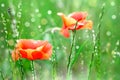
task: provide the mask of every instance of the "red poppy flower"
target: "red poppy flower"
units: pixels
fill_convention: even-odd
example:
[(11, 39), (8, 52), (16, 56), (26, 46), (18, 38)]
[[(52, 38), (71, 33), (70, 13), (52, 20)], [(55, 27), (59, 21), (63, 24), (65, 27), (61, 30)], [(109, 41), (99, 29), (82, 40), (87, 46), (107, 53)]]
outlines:
[[(87, 20), (89, 21), (85, 20), (87, 16), (87, 13), (85, 12), (75, 12), (73, 13), (72, 13), (67, 16), (66, 16), (62, 13), (58, 13), (59, 17), (60, 15), (63, 21), (63, 25), (61, 31), (61, 32), (64, 36), (68, 38), (70, 36), (69, 31), (69, 30), (73, 30), (77, 29), (75, 30), (84, 29), (92, 29), (92, 24), (93, 24), (91, 20)], [(75, 29), (76, 22), (77, 24), (76, 28)]]
[(35, 40), (29, 39), (22, 39), (18, 40), (18, 41), (15, 48), (12, 53), (12, 59), (15, 61), (19, 59), (20, 58), (25, 58), (29, 60), (35, 60), (39, 59), (40, 60), (44, 60), (49, 59), (52, 53), (52, 48), (51, 44), (48, 43), (48, 41)]

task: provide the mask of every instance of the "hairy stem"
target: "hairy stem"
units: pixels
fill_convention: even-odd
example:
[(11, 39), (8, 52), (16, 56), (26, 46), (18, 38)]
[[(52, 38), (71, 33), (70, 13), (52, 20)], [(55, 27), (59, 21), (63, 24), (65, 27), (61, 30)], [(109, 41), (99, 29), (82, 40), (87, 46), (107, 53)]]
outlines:
[(35, 80), (35, 75), (34, 64), (32, 60), (31, 63), (31, 67), (33, 80)]
[(72, 52), (74, 45), (76, 33), (76, 29), (78, 21), (77, 21), (75, 25), (75, 27), (73, 33), (72, 44), (71, 43), (70, 53), (68, 58), (67, 71), (69, 75), (72, 65), (71, 67), (70, 63), (71, 65), (71, 58), (72, 54), (73, 50)]

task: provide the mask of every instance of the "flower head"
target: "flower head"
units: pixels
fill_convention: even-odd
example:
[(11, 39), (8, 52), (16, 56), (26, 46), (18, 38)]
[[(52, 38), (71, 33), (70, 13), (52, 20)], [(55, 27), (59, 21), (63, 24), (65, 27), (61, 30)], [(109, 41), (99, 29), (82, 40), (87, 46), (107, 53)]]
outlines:
[(15, 61), (19, 59), (20, 58), (25, 58), (29, 60), (39, 60), (37, 59), (41, 60), (44, 60), (49, 59), (52, 53), (52, 48), (51, 44), (48, 43), (48, 41), (35, 40), (29, 39), (22, 39), (18, 40), (15, 48), (12, 53), (12, 59)]
[[(86, 18), (88, 14), (85, 12), (76, 12), (72, 13), (67, 16), (66, 16), (62, 13), (58, 13), (58, 15), (62, 18), (63, 24), (61, 31), (61, 32), (65, 37), (69, 37), (70, 36), (69, 31), (69, 30), (73, 30), (86, 29), (92, 29), (92, 24), (93, 24), (91, 20), (86, 20)], [(76, 24), (77, 22), (77, 26)], [(75, 28), (75, 26), (76, 26), (76, 27)]]

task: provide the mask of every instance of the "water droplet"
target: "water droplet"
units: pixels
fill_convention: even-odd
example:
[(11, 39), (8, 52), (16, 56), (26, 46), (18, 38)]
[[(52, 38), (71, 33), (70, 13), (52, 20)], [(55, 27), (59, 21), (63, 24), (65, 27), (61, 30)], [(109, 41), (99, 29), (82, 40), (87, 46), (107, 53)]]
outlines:
[(63, 47), (64, 49), (68, 49), (64, 46)]
[(85, 32), (87, 33), (88, 31), (86, 28)]
[(31, 18), (31, 22), (35, 22), (35, 18)]
[(84, 63), (83, 59), (81, 62), (81, 65), (85, 64)]
[(28, 27), (30, 26), (30, 23), (29, 22), (25, 22), (25, 26)]
[(5, 31), (6, 34), (9, 32)]
[(32, 17), (36, 16), (34, 14), (30, 14), (31, 18)]
[(110, 4), (112, 5), (110, 6), (115, 6), (115, 2), (112, 1)]
[(95, 49), (97, 49), (97, 46), (95, 46)]
[(1, 45), (1, 48), (4, 48), (4, 45)]
[(0, 41), (4, 41), (4, 37), (0, 37)]
[(93, 33), (96, 31), (92, 30), (92, 34)]
[(39, 25), (38, 28), (41, 28), (41, 25)]
[(79, 46), (76, 46), (76, 49), (79, 49)]
[(12, 22), (14, 23), (12, 24), (16, 24), (16, 20), (14, 18)]
[(56, 49), (60, 49), (58, 46)]
[(21, 18), (21, 12), (18, 12), (17, 15), (17, 17)]
[(116, 43), (116, 45), (119, 45), (120, 44), (119, 39)]
[(48, 13), (49, 15), (53, 13), (52, 12), (51, 10), (48, 10)]
[(18, 5), (18, 8), (20, 8), (22, 4), (20, 2)]
[(86, 38), (89, 38), (89, 35), (86, 35)]
[(35, 9), (35, 12), (38, 13), (39, 11), (39, 9)]
[(3, 3), (2, 2), (1, 7), (5, 7), (5, 4)]
[(111, 32), (109, 31), (107, 31), (106, 34), (107, 36), (111, 36)]
[(31, 34), (30, 32), (31, 36), (35, 36), (35, 32), (31, 32)]
[(112, 19), (116, 19), (116, 15), (112, 15)]
[(11, 46), (15, 45), (14, 44), (14, 40), (10, 39), (12, 40), (8, 40), (8, 44)]
[(44, 17), (42, 20), (41, 18), (41, 23), (42, 25), (46, 25), (47, 23), (47, 21)]
[(113, 61), (112, 59), (112, 63), (115, 63), (114, 59)]

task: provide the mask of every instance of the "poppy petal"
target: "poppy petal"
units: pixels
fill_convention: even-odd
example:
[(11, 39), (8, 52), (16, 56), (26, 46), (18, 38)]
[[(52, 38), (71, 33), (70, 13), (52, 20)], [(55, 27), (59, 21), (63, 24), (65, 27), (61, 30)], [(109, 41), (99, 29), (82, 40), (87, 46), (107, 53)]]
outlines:
[(91, 31), (93, 23), (90, 19), (89, 21), (85, 21), (84, 24), (83, 28), (82, 26), (81, 29), (90, 29)]
[(76, 23), (77, 21), (75, 19), (68, 17), (67, 17), (62, 13), (58, 13), (59, 17), (60, 15), (62, 19), (65, 26), (66, 27), (68, 27)]
[(87, 12), (73, 12), (75, 13), (71, 13), (69, 16), (73, 18), (78, 21), (82, 20), (86, 20), (85, 19), (87, 15)]
[(62, 33), (67, 39), (70, 35), (68, 29), (66, 28), (67, 29), (62, 29), (61, 31), (61, 35)]
[(13, 61), (19, 60), (18, 59), (20, 58), (18, 52), (17, 54), (15, 49), (12, 53), (12, 56), (11, 54)]

